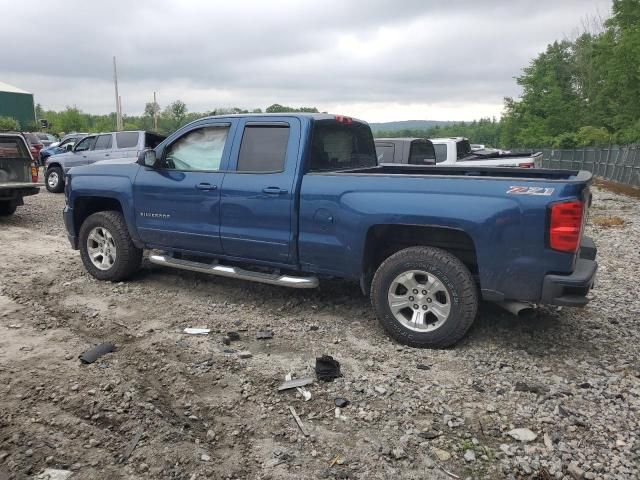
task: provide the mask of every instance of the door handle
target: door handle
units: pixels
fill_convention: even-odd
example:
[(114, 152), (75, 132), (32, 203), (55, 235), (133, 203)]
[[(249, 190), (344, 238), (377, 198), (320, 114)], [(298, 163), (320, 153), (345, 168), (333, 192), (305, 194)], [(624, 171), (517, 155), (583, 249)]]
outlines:
[(196, 185), (196, 188), (200, 190), (210, 191), (215, 190), (217, 189), (217, 185), (213, 185), (209, 183), (201, 183)]
[(106, 152), (105, 156), (108, 157), (111, 155), (107, 153)]
[(278, 195), (281, 194), (286, 194), (287, 190), (286, 189), (282, 189), (278, 187), (266, 187), (262, 189), (263, 193)]

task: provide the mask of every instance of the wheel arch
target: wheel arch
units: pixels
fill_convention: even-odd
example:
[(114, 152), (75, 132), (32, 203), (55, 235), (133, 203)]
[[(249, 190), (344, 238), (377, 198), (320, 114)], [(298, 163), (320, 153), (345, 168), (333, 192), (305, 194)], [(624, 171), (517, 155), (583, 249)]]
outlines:
[(362, 260), (360, 284), (364, 294), (368, 295), (373, 277), (376, 270), (385, 259), (402, 249), (417, 246), (426, 246), (439, 248), (448, 252), (457, 257), (468, 268), (479, 286), (478, 265), (475, 243), (470, 235), (464, 230), (450, 227), (403, 224), (380, 224), (369, 227), (366, 234)]

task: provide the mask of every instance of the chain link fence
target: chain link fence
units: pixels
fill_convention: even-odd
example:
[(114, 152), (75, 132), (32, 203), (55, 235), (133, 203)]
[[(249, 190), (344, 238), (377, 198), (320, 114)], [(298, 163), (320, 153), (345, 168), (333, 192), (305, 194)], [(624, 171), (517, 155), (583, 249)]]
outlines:
[(640, 187), (640, 145), (631, 145), (629, 146), (613, 146), (601, 148), (590, 147), (575, 149), (538, 148), (526, 149), (514, 149), (513, 152), (538, 151), (543, 151), (543, 167), (547, 168), (587, 170), (600, 177), (617, 182)]

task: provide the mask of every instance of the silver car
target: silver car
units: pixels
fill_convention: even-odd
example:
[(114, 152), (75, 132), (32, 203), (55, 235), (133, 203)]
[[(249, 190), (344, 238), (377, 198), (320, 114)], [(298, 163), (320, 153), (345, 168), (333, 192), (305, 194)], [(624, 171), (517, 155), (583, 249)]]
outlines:
[(74, 145), (73, 149), (68, 152), (53, 156), (48, 158), (45, 165), (45, 184), (48, 191), (58, 194), (64, 190), (65, 175), (71, 167), (93, 164), (98, 161), (130, 159), (134, 163), (137, 159), (138, 153), (146, 148), (154, 148), (166, 137), (145, 131), (123, 131), (88, 135)]

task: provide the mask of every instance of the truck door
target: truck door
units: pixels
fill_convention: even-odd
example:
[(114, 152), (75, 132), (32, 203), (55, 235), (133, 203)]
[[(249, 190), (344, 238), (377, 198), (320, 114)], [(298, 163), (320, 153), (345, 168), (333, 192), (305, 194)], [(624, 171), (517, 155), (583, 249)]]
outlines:
[(300, 120), (292, 118), (276, 117), (263, 122), (258, 116), (255, 121), (251, 119), (244, 119), (238, 128), (231, 157), (230, 167), (223, 181), (221, 201), (221, 238), (223, 250), (226, 255), (288, 264), (294, 260), (294, 225), (296, 220), (294, 211), (295, 185), (300, 137)]
[(108, 134), (99, 135), (96, 140), (93, 151), (89, 152), (89, 162), (92, 163), (97, 161), (110, 159), (111, 152), (113, 140), (113, 134), (110, 133)]
[(95, 142), (96, 142), (96, 136), (89, 136), (80, 141), (74, 148), (73, 151), (64, 157), (64, 166), (65, 172), (75, 166), (80, 166), (89, 164)]
[(188, 251), (212, 254), (221, 253), (220, 232), (220, 191), (228, 160), (234, 121), (227, 122), (201, 123), (181, 132), (156, 150), (158, 158), (155, 168), (141, 167), (134, 181), (134, 200), (137, 229), (142, 240), (149, 245), (160, 247), (164, 246)]

